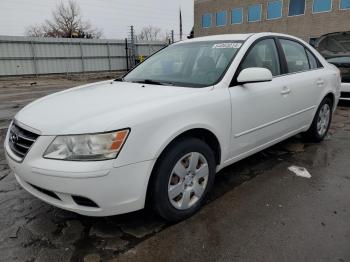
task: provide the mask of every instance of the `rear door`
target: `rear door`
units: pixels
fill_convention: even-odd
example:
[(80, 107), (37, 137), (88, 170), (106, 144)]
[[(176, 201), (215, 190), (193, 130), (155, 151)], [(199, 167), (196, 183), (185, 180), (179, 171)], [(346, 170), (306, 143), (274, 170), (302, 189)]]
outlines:
[(284, 38), (280, 38), (279, 41), (281, 49), (284, 54), (285, 62), (287, 66), (287, 73), (284, 77), (285, 81), (284, 88), (289, 92), (289, 96), (291, 108), (290, 114), (288, 116), (290, 123), (294, 128), (296, 130), (302, 128), (306, 128), (311, 122), (320, 100), (320, 97), (323, 93), (323, 89), (327, 84), (327, 77), (322, 72), (323, 68), (315, 56), (301, 43), (295, 40)]

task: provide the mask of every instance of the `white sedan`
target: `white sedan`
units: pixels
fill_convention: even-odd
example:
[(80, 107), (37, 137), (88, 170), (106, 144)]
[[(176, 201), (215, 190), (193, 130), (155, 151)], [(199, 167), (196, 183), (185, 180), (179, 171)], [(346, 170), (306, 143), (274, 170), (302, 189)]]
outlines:
[(320, 142), (326, 135), (340, 95), (340, 72), (309, 45), (300, 39), (286, 35), (270, 33), (213, 36), (193, 39), (171, 45), (152, 56), (120, 79), (101, 82), (78, 87), (48, 96), (29, 104), (16, 115), (8, 131), (5, 143), (7, 160), (17, 180), (24, 189), (44, 201), (58, 207), (88, 216), (109, 216), (143, 209), (147, 203), (161, 216), (170, 221), (177, 221), (192, 215), (202, 206), (212, 187), (216, 173), (223, 168), (285, 139), (300, 133), (312, 141)]

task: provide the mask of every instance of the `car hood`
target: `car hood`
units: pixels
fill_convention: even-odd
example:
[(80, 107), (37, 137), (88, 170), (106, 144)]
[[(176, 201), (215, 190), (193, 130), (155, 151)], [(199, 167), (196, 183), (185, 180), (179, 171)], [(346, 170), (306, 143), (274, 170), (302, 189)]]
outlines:
[[(147, 113), (147, 108), (154, 108), (156, 106), (166, 106), (167, 101), (183, 96), (188, 97), (188, 94), (198, 92), (198, 88), (191, 88), (168, 86), (162, 86), (133, 83), (110, 81), (98, 82), (100, 83), (91, 84), (70, 89), (47, 96), (37, 100), (26, 106), (15, 116), (15, 120), (32, 129), (37, 130), (42, 135), (55, 135), (76, 134), (91, 133), (109, 131), (113, 129), (125, 128), (131, 126), (120, 126), (132, 123), (125, 120), (136, 114), (141, 115)], [(118, 127), (118, 120), (120, 124)]]

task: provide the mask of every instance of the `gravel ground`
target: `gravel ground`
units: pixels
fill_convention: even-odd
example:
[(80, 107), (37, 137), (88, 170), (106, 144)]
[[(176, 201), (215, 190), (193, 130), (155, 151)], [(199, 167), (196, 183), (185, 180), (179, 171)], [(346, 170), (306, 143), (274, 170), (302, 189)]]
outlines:
[[(124, 215), (104, 218), (89, 218), (55, 208), (44, 203), (28, 194), (17, 184), (4, 159), (3, 141), (5, 132), (10, 120), (19, 109), (36, 98), (80, 84), (97, 81), (95, 77), (76, 78), (72, 79), (47, 77), (36, 79), (29, 78), (0, 80), (0, 261), (182, 261), (186, 259), (196, 261), (350, 261), (350, 201), (350, 174), (347, 167), (350, 154), (350, 108), (348, 104), (337, 108), (330, 134), (322, 144), (305, 144), (299, 137), (295, 137), (222, 170), (217, 178), (214, 190), (207, 205), (195, 216), (181, 223), (174, 225), (167, 224), (146, 210)], [(294, 164), (306, 167), (314, 175), (309, 180), (293, 176), (286, 168)], [(99, 76), (98, 79), (109, 79), (111, 76)]]

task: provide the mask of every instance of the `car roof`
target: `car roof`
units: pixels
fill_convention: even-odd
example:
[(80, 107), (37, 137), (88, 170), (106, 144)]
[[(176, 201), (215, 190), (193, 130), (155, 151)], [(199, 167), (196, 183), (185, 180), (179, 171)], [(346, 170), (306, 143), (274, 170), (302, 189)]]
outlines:
[(207, 36), (195, 38), (186, 41), (192, 42), (203, 41), (226, 40), (245, 40), (254, 34), (224, 34), (222, 35), (217, 35)]
[(225, 41), (229, 40), (236, 41), (244, 41), (253, 36), (256, 38), (267, 36), (281, 36), (298, 39), (296, 37), (289, 35), (279, 33), (265, 32), (261, 32), (259, 33), (236, 34), (228, 34), (216, 35), (200, 37), (195, 38), (179, 42), (178, 43), (200, 42), (205, 41)]

